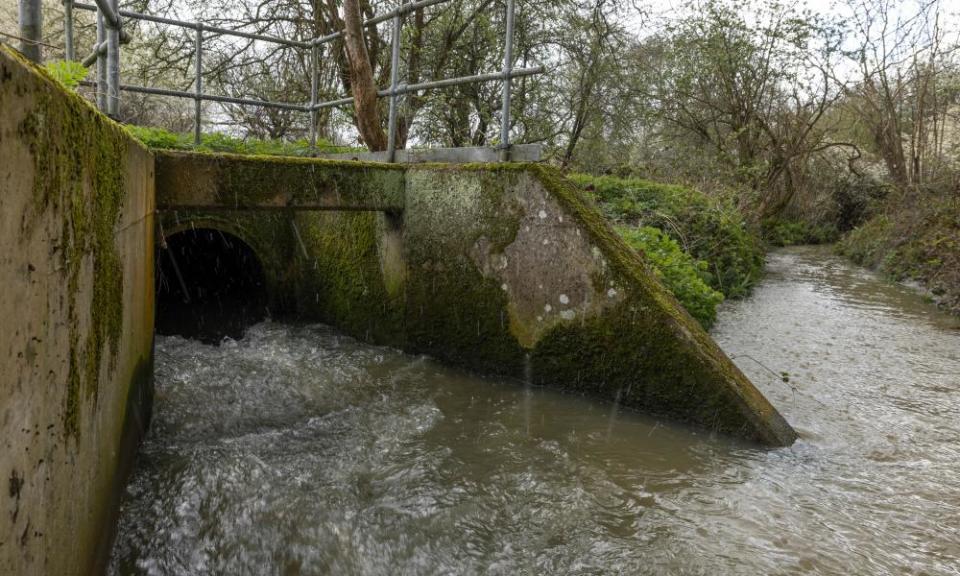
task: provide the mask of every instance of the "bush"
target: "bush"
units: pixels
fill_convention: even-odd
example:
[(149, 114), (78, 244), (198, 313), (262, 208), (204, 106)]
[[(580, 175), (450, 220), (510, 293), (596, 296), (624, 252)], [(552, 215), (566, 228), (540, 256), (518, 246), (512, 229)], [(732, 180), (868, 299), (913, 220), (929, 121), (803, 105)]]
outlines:
[(883, 260), (886, 253), (890, 248), (892, 225), (888, 217), (881, 214), (849, 232), (837, 246), (837, 251), (860, 265), (873, 268), (878, 267)]
[(615, 229), (632, 248), (644, 254), (658, 276), (689, 313), (707, 330), (716, 320), (716, 307), (724, 298), (723, 294), (711, 288), (706, 280), (709, 276), (706, 262), (694, 258), (682, 250), (678, 243), (659, 229), (648, 226), (634, 228), (619, 226)]
[(764, 264), (764, 249), (758, 235), (749, 229), (731, 198), (710, 196), (683, 186), (662, 184), (635, 178), (624, 179), (607, 176), (598, 177), (576, 174), (570, 178), (591, 194), (607, 217), (619, 224), (635, 227), (650, 226), (663, 231), (695, 259), (705, 261), (709, 270), (706, 281), (711, 287), (729, 297), (740, 297), (746, 295), (761, 276)]
[(770, 244), (776, 246), (787, 246), (805, 244), (824, 244), (836, 241), (839, 235), (838, 229), (830, 224), (813, 224), (807, 221), (778, 219), (765, 221), (762, 226), (763, 238)]
[[(309, 142), (303, 138), (295, 141), (242, 139), (220, 133), (201, 134), (201, 144), (195, 144), (193, 134), (175, 133), (161, 128), (126, 125), (128, 132), (149, 147), (157, 149), (180, 150), (215, 153), (224, 153), (295, 156), (308, 156), (312, 153)], [(356, 150), (348, 147), (339, 147), (318, 139), (317, 148), (320, 152), (348, 152)]]

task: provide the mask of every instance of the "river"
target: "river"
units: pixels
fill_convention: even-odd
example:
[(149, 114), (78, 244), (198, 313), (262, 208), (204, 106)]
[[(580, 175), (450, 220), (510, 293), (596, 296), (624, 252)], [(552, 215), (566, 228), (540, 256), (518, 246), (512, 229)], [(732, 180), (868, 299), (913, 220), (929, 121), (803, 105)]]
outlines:
[(942, 314), (916, 294), (841, 261), (822, 248), (794, 248), (770, 254), (766, 278), (748, 299), (723, 304), (713, 335), (803, 436), (789, 449), (766, 450), (655, 420), (602, 403), (448, 369), (428, 359), (361, 343), (325, 327), (261, 323), (240, 339), (216, 347), (177, 337), (157, 338), (155, 414), (124, 500), (110, 574), (184, 575), (443, 574), (960, 574), (960, 320)]

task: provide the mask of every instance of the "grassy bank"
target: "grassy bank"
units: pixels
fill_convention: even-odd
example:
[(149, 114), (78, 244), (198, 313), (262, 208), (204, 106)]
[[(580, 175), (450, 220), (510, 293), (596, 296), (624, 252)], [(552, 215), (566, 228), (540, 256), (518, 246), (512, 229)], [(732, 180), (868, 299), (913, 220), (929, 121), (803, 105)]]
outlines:
[[(202, 133), (200, 144), (195, 143), (193, 134), (171, 132), (161, 128), (128, 125), (124, 126), (130, 134), (151, 148), (216, 153), (228, 153), (262, 155), (301, 156), (310, 156), (313, 150), (306, 139), (292, 141), (239, 138), (219, 133)], [(356, 149), (348, 147), (335, 146), (321, 139), (316, 144), (316, 151), (329, 153), (350, 152)]]
[(709, 196), (691, 188), (658, 183), (640, 179), (576, 174), (570, 178), (591, 195), (628, 243), (645, 253), (664, 281), (690, 313), (707, 328), (714, 322), (716, 305), (725, 297), (734, 298), (746, 295), (762, 275), (764, 260), (764, 247), (757, 234), (751, 231), (731, 199)]
[(884, 210), (845, 236), (838, 245), (838, 251), (859, 264), (876, 270), (896, 281), (915, 281), (925, 287), (940, 306), (955, 314), (960, 314), (960, 195), (934, 195), (920, 191), (911, 191), (890, 200)]

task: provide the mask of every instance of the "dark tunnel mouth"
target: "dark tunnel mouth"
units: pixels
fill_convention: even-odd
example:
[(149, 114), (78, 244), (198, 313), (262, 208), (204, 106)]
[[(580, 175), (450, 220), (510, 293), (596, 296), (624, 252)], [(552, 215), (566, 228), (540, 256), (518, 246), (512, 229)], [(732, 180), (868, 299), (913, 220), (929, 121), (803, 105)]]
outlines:
[(166, 237), (158, 249), (156, 263), (156, 333), (162, 335), (178, 335), (210, 343), (219, 343), (225, 337), (240, 339), (248, 327), (268, 317), (266, 282), (262, 266), (253, 249), (237, 236), (214, 228), (198, 227), (181, 231)]

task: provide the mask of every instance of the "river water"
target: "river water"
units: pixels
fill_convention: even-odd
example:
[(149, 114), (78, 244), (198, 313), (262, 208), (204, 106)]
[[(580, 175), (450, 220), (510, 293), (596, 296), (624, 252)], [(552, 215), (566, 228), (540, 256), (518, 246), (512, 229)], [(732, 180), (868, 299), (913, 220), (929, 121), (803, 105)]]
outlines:
[(749, 299), (725, 304), (714, 332), (716, 339), (801, 433), (802, 439), (789, 449), (764, 450), (661, 422), (606, 404), (444, 368), (431, 360), (357, 342), (326, 327), (264, 323), (251, 328), (243, 339), (216, 347), (176, 337), (157, 337), (156, 414), (125, 498), (110, 570), (112, 574), (200, 575), (397, 574), (960, 574), (960, 320), (942, 315), (910, 290), (884, 282), (817, 249), (801, 248), (772, 253), (766, 278)]

